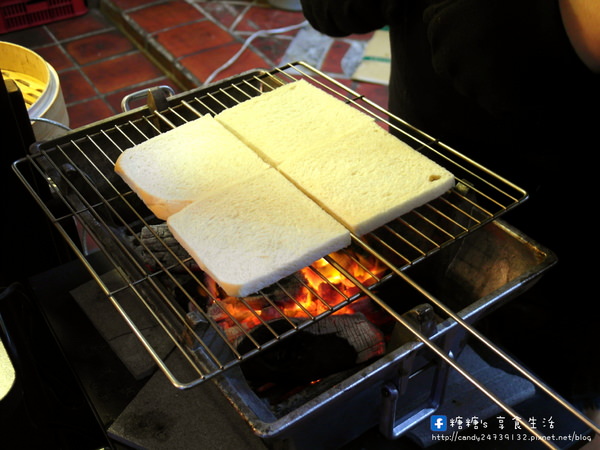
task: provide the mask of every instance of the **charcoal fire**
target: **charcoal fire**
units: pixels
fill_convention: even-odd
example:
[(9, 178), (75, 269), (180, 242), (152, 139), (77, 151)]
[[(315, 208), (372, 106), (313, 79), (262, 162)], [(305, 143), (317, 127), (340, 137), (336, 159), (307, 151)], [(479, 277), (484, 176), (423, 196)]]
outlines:
[[(349, 369), (383, 354), (385, 350), (384, 334), (368, 321), (362, 314), (358, 314), (329, 316), (304, 329), (299, 331), (278, 345), (272, 347), (244, 363), (243, 370), (248, 381), (256, 383), (277, 382), (283, 380), (287, 383), (302, 384), (313, 382), (335, 373)], [(251, 332), (252, 338), (261, 344), (267, 343), (273, 336), (266, 327), (260, 326)], [(276, 333), (283, 333), (291, 327), (286, 320), (280, 319), (268, 324)], [(246, 337), (238, 344), (238, 349), (243, 353), (252, 349), (254, 344)]]
[[(190, 303), (189, 308), (192, 312), (200, 306), (209, 318), (221, 328), (228, 341), (243, 355), (293, 330), (292, 335), (245, 361), (241, 366), (248, 381), (260, 387), (271, 384), (304, 385), (364, 364), (385, 353), (388, 334), (382, 331), (386, 324), (395, 322), (365, 295), (361, 296), (358, 287), (324, 258), (295, 274), (282, 280), (275, 286), (266, 289), (255, 295), (241, 298), (228, 296), (210, 277), (202, 273), (194, 263), (187, 264), (201, 278), (202, 288), (195, 282), (185, 284), (186, 290), (196, 283), (196, 292), (191, 292), (198, 301)], [(142, 246), (138, 249), (148, 267), (177, 267), (176, 260), (192, 261), (163, 224), (143, 228), (139, 237)], [(355, 251), (345, 250), (329, 255), (365, 286), (371, 286), (385, 274), (385, 270), (376, 259), (363, 256)]]
[[(291, 277), (281, 281), (279, 288), (267, 289), (259, 295), (242, 298), (227, 297), (207, 276), (206, 285), (211, 287), (215, 299), (207, 308), (208, 315), (221, 326), (227, 337), (236, 347), (240, 353), (244, 354), (295, 328), (301, 328), (291, 336), (244, 362), (242, 366), (246, 378), (251, 382), (261, 385), (272, 383), (299, 385), (310, 383), (363, 364), (385, 353), (386, 345), (386, 335), (379, 327), (392, 320), (366, 296), (358, 296), (358, 288), (323, 258)], [(339, 252), (330, 256), (349, 270), (352, 275), (366, 285), (370, 284), (385, 272), (376, 264), (353, 252)], [(354, 301), (344, 306), (343, 302), (356, 297)]]
[[(193, 270), (198, 270), (197, 266), (189, 257), (186, 251), (176, 240), (172, 235), (166, 223), (165, 222), (154, 225), (144, 226), (141, 230), (138, 237), (132, 238), (132, 242), (141, 259), (151, 272), (164, 267), (174, 267), (176, 270), (184, 272), (183, 268), (179, 269), (178, 259), (191, 261), (185, 264)], [(139, 240), (140, 245), (136, 245)]]

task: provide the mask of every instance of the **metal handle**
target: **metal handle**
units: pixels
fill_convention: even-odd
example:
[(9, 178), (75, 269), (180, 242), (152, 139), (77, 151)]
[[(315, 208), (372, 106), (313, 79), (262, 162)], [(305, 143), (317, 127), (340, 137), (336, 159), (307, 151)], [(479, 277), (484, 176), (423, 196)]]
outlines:
[(439, 360), (436, 365), (435, 371), (429, 397), (420, 409), (417, 408), (399, 418), (396, 418), (398, 401), (406, 387), (406, 383), (407, 375), (401, 378), (399, 388), (396, 383), (390, 382), (386, 383), (381, 390), (383, 395), (381, 417), (379, 425), (380, 432), (388, 439), (396, 439), (407, 432), (410, 429), (434, 413), (440, 405), (443, 399), (449, 371), (449, 366), (444, 360)]
[[(396, 439), (417, 424), (434, 413), (442, 402), (449, 372), (449, 365), (443, 358), (436, 361), (431, 388), (426, 392), (430, 392), (429, 397), (420, 409), (418, 405), (410, 412), (405, 414), (400, 418), (396, 417), (398, 409), (398, 400), (406, 391), (411, 377), (414, 373), (413, 365), (416, 355), (416, 351), (401, 361), (398, 379), (384, 384), (382, 391), (382, 409), (379, 425), (381, 433), (388, 439)], [(435, 316), (432, 306), (428, 304), (421, 304), (401, 316), (428, 338), (432, 337), (436, 331)], [(448, 357), (454, 359), (454, 351), (459, 342), (460, 335), (451, 334), (444, 336), (441, 343)], [(398, 339), (402, 342), (412, 340), (409, 330), (398, 323), (391, 340)]]
[(169, 86), (164, 85), (142, 90), (126, 95), (121, 102), (121, 107), (124, 112), (128, 112), (131, 108), (130, 106), (132, 102), (143, 98), (147, 98), (148, 106), (154, 110), (161, 110), (166, 109), (167, 105), (166, 100), (167, 97), (175, 94), (175, 91)]

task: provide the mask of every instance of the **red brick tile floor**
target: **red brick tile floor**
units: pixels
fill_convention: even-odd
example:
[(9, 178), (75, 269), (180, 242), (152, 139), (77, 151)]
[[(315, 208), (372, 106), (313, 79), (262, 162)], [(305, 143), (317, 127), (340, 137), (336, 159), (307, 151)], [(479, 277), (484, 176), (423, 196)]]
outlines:
[[(70, 120), (70, 128), (77, 128), (112, 116), (121, 112), (121, 101), (127, 95), (150, 87), (162, 85), (170, 86), (177, 93), (203, 85), (207, 81), (214, 81), (253, 69), (269, 69), (291, 61), (284, 61), (286, 53), (301, 30), (315, 32), (307, 25), (282, 33), (254, 36), (243, 53), (236, 58), (234, 64), (219, 72), (215, 73), (240, 50), (246, 41), (258, 31), (292, 27), (304, 23), (303, 13), (279, 10), (270, 6), (263, 0), (208, 1), (192, 0), (98, 0), (98, 5), (90, 5), (88, 12), (80, 16), (1, 35), (0, 40), (21, 45), (34, 51), (47, 61), (57, 72)], [(344, 61), (352, 49), (363, 47), (371, 35), (356, 35), (341, 39), (326, 39), (320, 51), (322, 57), (312, 64), (383, 107), (387, 106), (387, 87), (379, 85), (352, 81), (351, 74), (344, 72)]]

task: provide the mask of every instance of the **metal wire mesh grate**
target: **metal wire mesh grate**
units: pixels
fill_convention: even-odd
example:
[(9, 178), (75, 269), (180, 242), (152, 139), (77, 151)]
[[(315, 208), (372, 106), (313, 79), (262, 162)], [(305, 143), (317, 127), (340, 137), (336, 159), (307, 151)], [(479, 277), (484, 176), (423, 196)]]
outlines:
[[(161, 111), (137, 110), (39, 148), (31, 156), (15, 164), (16, 169), (60, 230), (86, 261), (81, 246), (90, 240), (104, 253), (120, 276), (122, 283), (108, 287), (97, 273), (98, 282), (154, 359), (177, 387), (191, 387), (222, 372), (325, 316), (335, 313), (363, 295), (362, 286), (374, 289), (393, 274), (388, 270), (370, 269), (382, 258), (399, 270), (409, 267), (496, 218), (525, 199), (526, 194), (520, 189), (410, 126), (392, 125), (385, 110), (304, 64), (299, 63), (268, 72), (253, 73), (211, 89), (188, 93), (184, 97), (171, 99), (168, 108)], [(206, 114), (212, 114), (299, 78), (305, 79), (376, 118), (399, 133), (414, 147), (445, 166), (457, 176), (457, 187), (438, 199), (411, 212), (364, 237), (353, 236), (355, 241), (367, 243), (368, 251), (358, 244), (331, 257), (353, 274), (361, 270), (359, 285), (331, 264), (331, 259), (326, 258), (250, 298), (226, 302), (215, 283), (195, 268), (192, 259), (181, 251), (164, 226), (152, 216), (139, 199), (113, 171), (114, 162), (123, 151), (158, 134)], [(182, 380), (165, 365), (163, 356), (152, 343), (156, 336), (146, 336), (144, 320), (153, 321), (152, 333), (160, 332), (190, 365), (192, 378)], [(247, 331), (258, 323), (270, 330), (273, 337), (267, 342), (257, 343)], [(268, 323), (275, 318), (283, 319), (290, 327), (283, 333), (274, 331)], [(241, 354), (235, 346), (242, 337), (254, 343), (252, 351)], [(316, 276), (324, 284), (329, 295), (325, 297), (308, 281)], [(40, 181), (50, 185), (49, 198), (41, 198), (37, 186)], [(127, 308), (130, 303), (143, 306), (142, 320)], [(299, 299), (312, 297), (313, 305), (309, 307)], [(271, 315), (268, 321), (262, 318), (266, 309)]]

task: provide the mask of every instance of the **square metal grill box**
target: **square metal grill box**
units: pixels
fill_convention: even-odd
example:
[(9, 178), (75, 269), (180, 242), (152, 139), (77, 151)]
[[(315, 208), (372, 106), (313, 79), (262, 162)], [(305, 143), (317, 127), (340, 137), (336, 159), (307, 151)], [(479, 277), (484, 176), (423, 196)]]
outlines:
[[(385, 387), (391, 399), (380, 404), (389, 411), (381, 416), (381, 429), (387, 437), (396, 438), (435, 411), (443, 395), (444, 381), (451, 366), (505, 411), (515, 417), (519, 416), (458, 364), (455, 357), (462, 349), (461, 338), (466, 334), (493, 350), (524, 376), (591, 427), (592, 423), (472, 328), (471, 323), (525, 289), (555, 262), (554, 255), (496, 219), (528, 197), (522, 189), (399, 119), (390, 122), (389, 112), (305, 63), (298, 62), (268, 71), (252, 71), (206, 87), (168, 97), (159, 90), (149, 97), (148, 106), (133, 109), (106, 120), (75, 130), (60, 139), (34, 144), (29, 155), (13, 164), (15, 172), (90, 272), (104, 294), (122, 316), (157, 365), (176, 388), (187, 389), (213, 379), (259, 436), (269, 439), (292, 433), (313, 414), (349, 397), (354, 385), (369, 383), (371, 390)], [(311, 292), (322, 307), (317, 314), (306, 310), (303, 321), (290, 320), (280, 311), (281, 300), (298, 303), (292, 293), (298, 288), (311, 289), (297, 273), (247, 299), (241, 298), (236, 303), (270, 332), (270, 338), (259, 343), (215, 295), (210, 280), (193, 269), (191, 258), (177, 248), (156, 219), (114, 171), (114, 163), (123, 150), (205, 114), (215, 114), (238, 103), (301, 78), (381, 121), (417, 150), (449, 169), (456, 176), (457, 186), (439, 198), (395, 220), (366, 236), (352, 236), (352, 247), (324, 258), (324, 267), (315, 264), (306, 269), (330, 284), (337, 297), (335, 304), (317, 292)], [(249, 391), (241, 371), (242, 364), (347, 306), (365, 297), (387, 313), (413, 338), (337, 385), (325, 384), (297, 410), (277, 416)], [(443, 303), (435, 296), (409, 275), (411, 268), (423, 267), (434, 257), (446, 264), (462, 251), (459, 242), (480, 244), (499, 234), (503, 243), (516, 241), (531, 250), (530, 265), (487, 291), (464, 297), (468, 303)], [(428, 399), (396, 419), (397, 387), (430, 366), (436, 374)], [(91, 242), (100, 249), (116, 275), (108, 282), (88, 260), (87, 244)], [(243, 337), (253, 345), (240, 352), (227, 333), (206, 310), (207, 303), (227, 317), (235, 335)], [(399, 304), (381, 294), (389, 283), (401, 283), (417, 295), (414, 305)], [(252, 308), (257, 298), (287, 324), (285, 331), (276, 331)], [(347, 265), (362, 265), (364, 255), (386, 268), (382, 276), (365, 269), (367, 276), (358, 280)], [(329, 282), (324, 273), (333, 270), (354, 288), (348, 293)], [(438, 319), (421, 325), (410, 318), (432, 305)], [(536, 436), (540, 434), (524, 422), (523, 427)], [(370, 418), (363, 420), (365, 428), (373, 423)]]

